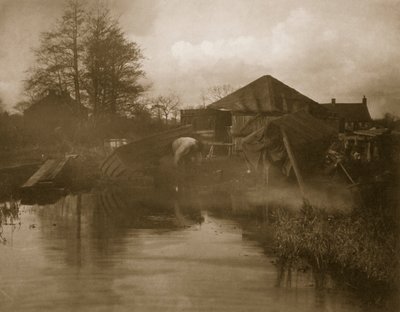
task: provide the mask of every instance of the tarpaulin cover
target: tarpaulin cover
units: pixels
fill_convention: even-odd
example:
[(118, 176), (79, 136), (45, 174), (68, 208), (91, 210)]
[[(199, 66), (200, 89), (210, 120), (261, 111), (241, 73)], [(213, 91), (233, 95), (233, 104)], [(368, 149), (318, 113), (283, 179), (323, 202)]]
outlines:
[[(299, 111), (294, 113), (272, 119), (270, 118), (266, 119), (261, 116), (250, 121), (243, 129), (244, 132), (249, 131), (255, 123), (259, 128), (244, 138), (243, 143), (243, 150), (247, 160), (253, 168), (257, 170), (261, 169), (268, 163), (279, 166), (284, 174), (289, 175), (291, 167), (283, 141), (283, 131), (285, 132), (297, 161), (302, 169), (308, 169), (314, 166), (317, 162), (322, 161), (326, 150), (329, 146), (333, 137), (336, 135), (336, 130), (327, 125), (322, 121), (314, 117), (305, 111)], [(260, 119), (264, 121), (264, 125), (260, 126)]]

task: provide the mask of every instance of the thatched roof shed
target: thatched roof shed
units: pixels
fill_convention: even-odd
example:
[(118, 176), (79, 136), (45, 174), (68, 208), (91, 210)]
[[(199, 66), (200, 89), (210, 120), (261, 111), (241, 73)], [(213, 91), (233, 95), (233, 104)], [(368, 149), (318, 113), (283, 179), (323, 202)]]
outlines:
[(219, 100), (209, 105), (208, 108), (233, 112), (250, 113), (255, 114), (259, 113), (275, 115), (279, 115), (293, 112), (305, 109), (313, 113), (317, 113), (324, 110), (318, 103), (273, 77), (269, 75), (265, 75)]

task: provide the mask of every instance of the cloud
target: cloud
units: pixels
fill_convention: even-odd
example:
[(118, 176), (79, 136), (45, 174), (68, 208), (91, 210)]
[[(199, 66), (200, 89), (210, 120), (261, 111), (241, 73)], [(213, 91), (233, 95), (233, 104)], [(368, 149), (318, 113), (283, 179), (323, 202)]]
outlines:
[(194, 44), (186, 41), (177, 41), (171, 48), (172, 56), (179, 62), (182, 67), (203, 66), (213, 66), (217, 61), (222, 60), (240, 61), (245, 63), (266, 66), (277, 63), (281, 64), (287, 63), (289, 57), (294, 55), (304, 54), (304, 49), (298, 46), (299, 35), (303, 37), (302, 44), (310, 37), (315, 42), (316, 38), (312, 33), (325, 39), (328, 36), (332, 37), (334, 35), (329, 30), (321, 34), (317, 33), (313, 24), (315, 22), (310, 14), (303, 9), (299, 9), (293, 11), (285, 22), (280, 23), (273, 28), (269, 35), (264, 37), (246, 36), (241, 36), (234, 38), (211, 41), (205, 40), (198, 44)]
[(3, 100), (6, 106), (10, 108), (17, 102), (22, 99), (22, 81), (25, 77), (25, 72), (31, 64), (33, 60), (32, 48), (38, 44), (40, 32), (44, 31), (54, 23), (62, 10), (63, 1), (52, 1), (50, 2), (38, 0), (20, 0), (16, 1), (10, 0), (2, 0), (0, 3), (0, 96)]
[[(335, 21), (322, 19), (321, 16), (303, 8), (299, 8), (291, 11), (285, 20), (278, 23), (264, 36), (242, 36), (212, 40), (204, 40), (198, 43), (181, 40), (171, 45), (171, 53), (178, 70), (174, 75), (180, 75), (182, 80), (199, 81), (198, 75), (222, 75), (213, 78), (221, 83), (232, 83), (233, 77), (230, 72), (232, 68), (246, 66), (247, 75), (242, 72), (236, 72), (244, 78), (256, 68), (253, 79), (257, 78), (256, 74), (272, 74), (315, 99), (323, 102), (335, 97), (343, 101), (359, 101), (364, 93), (372, 99), (370, 108), (375, 117), (387, 110), (400, 112), (397, 102), (400, 97), (399, 88), (400, 78), (396, 73), (400, 72), (400, 67), (398, 62), (400, 41), (397, 35), (389, 31), (393, 25), (389, 23), (370, 24), (357, 17), (345, 20), (339, 16)], [(226, 70), (226, 76), (221, 69), (222, 65)], [(243, 79), (240, 84), (251, 82)], [(203, 82), (211, 80), (204, 77)], [(349, 24), (355, 26), (349, 29)]]

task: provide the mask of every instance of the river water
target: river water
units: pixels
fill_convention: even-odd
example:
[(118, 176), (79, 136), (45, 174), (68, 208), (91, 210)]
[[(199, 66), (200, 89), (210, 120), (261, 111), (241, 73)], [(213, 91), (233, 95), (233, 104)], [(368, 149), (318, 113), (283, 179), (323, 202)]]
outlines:
[(251, 234), (259, 225), (254, 221), (239, 220), (226, 213), (217, 213), (201, 200), (187, 202), (165, 199), (162, 194), (139, 192), (135, 195), (126, 191), (103, 190), (93, 193), (63, 196), (50, 203), (33, 204), (21, 202), (19, 206), (19, 216), (13, 219), (3, 220), (3, 232), (4, 244), (0, 246), (0, 311), (272, 311), (365, 311), (366, 307), (350, 293), (328, 289), (316, 291), (310, 274), (297, 273), (292, 276), (291, 286), (281, 281), (273, 258)]

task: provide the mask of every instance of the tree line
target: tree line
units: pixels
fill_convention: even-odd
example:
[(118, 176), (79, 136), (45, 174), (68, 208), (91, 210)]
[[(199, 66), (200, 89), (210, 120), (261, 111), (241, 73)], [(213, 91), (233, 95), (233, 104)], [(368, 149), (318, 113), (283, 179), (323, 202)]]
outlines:
[[(68, 93), (74, 98), (81, 109), (88, 108), (93, 116), (108, 114), (119, 115), (130, 117), (150, 116), (166, 123), (172, 119), (176, 120), (182, 104), (179, 96), (173, 90), (168, 93), (152, 97), (147, 96), (146, 89), (140, 82), (145, 75), (142, 66), (144, 58), (142, 50), (138, 44), (128, 40), (118, 21), (112, 15), (109, 9), (103, 5), (98, 5), (91, 7), (85, 6), (84, 0), (65, 0), (65, 8), (62, 15), (50, 30), (42, 33), (39, 46), (34, 50), (35, 64), (28, 69), (25, 84), (25, 92), (29, 100), (20, 102), (15, 105), (16, 110), (23, 112), (33, 103), (44, 96), (48, 90), (57, 90), (61, 94)], [(230, 85), (213, 86), (202, 93), (202, 107), (234, 91)]]

